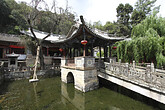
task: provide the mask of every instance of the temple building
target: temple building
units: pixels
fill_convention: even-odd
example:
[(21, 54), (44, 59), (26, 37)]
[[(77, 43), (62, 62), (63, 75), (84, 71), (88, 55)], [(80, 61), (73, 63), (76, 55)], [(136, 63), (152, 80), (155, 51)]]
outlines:
[(25, 47), (21, 44), (21, 40), (18, 35), (3, 34), (0, 34), (0, 59), (5, 59), (6, 58), (6, 54), (10, 54), (14, 52), (14, 53), (21, 54), (25, 54)]

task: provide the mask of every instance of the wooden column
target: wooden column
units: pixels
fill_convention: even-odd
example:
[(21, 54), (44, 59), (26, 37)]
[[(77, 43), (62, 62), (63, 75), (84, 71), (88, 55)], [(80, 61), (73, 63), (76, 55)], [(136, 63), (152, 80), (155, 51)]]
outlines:
[(106, 57), (106, 47), (105, 46), (103, 47), (104, 53), (104, 60)]
[(106, 51), (106, 59), (108, 56), (108, 47), (107, 46), (105, 47)]
[(49, 56), (49, 47), (45, 47), (47, 48), (47, 56)]
[(72, 54), (71, 49), (73, 48), (69, 48), (69, 58), (73, 57), (72, 56)]
[(88, 56), (89, 54), (88, 50), (88, 46), (86, 44), (85, 49), (85, 51), (86, 55), (84, 56)]
[(64, 58), (66, 58), (66, 48), (65, 47), (63, 52), (64, 54)]
[(78, 57), (78, 48), (76, 48), (76, 57)]
[(81, 54), (81, 49), (82, 48), (78, 47), (78, 56), (82, 55)]
[(111, 45), (109, 45), (109, 58), (111, 57), (111, 53), (112, 49), (111, 51)]
[(100, 59), (101, 57), (101, 47), (99, 45), (99, 49)]
[(75, 57), (75, 47), (73, 50), (73, 57)]
[(107, 49), (108, 50), (106, 45), (105, 47), (104, 45), (104, 61), (107, 61), (107, 51), (108, 53)]
[(93, 56), (93, 44), (92, 42), (91, 51), (91, 56)]

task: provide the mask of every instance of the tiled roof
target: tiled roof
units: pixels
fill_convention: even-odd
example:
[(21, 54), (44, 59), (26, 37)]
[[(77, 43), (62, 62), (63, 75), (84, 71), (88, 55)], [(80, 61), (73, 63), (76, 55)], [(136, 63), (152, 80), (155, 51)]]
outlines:
[(16, 35), (4, 34), (0, 33), (0, 41), (14, 42), (20, 42), (21, 41), (19, 37)]
[[(55, 34), (52, 34), (47, 38), (44, 40), (51, 41), (56, 41), (64, 38), (67, 36)], [(49, 34), (46, 32), (44, 32), (34, 29), (33, 30), (35, 34), (38, 39), (42, 39)], [(32, 33), (30, 32), (30, 28), (28, 31), (21, 31), (22, 33), (30, 36), (33, 37)]]

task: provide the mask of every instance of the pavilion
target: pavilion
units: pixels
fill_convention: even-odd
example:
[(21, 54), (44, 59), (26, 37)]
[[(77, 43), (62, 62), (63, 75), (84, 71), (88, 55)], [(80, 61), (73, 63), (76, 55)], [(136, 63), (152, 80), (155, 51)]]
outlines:
[[(104, 57), (105, 59), (109, 57), (111, 57), (111, 48), (108, 49), (108, 47), (111, 47), (115, 42), (123, 40), (127, 38), (127, 36), (119, 37), (113, 36), (115, 37), (111, 37), (105, 32), (101, 31), (97, 29), (92, 29), (86, 25), (84, 20), (82, 15), (81, 17), (80, 15), (81, 23), (82, 24), (78, 24), (78, 23), (72, 26), (66, 37), (65, 37), (62, 39), (57, 40), (55, 41), (51, 41), (57, 45), (59, 45), (59, 49), (60, 47), (62, 52), (63, 51), (64, 56), (68, 58), (72, 58), (80, 56), (83, 56), (84, 45), (81, 44), (81, 41), (86, 40), (87, 42), (86, 46), (85, 47), (85, 56), (93, 56), (94, 51), (94, 47), (98, 47), (99, 49), (100, 57), (101, 55), (101, 48), (103, 48), (104, 52)], [(108, 54), (109, 52), (109, 56)]]
[[(71, 27), (71, 28), (67, 36), (63, 39), (57, 40), (53, 42), (57, 45), (59, 45), (60, 49), (64, 56), (61, 60), (61, 78), (62, 82), (69, 83), (74, 83), (74, 87), (79, 90), (83, 92), (85, 92), (93, 90), (98, 88), (99, 84), (99, 82), (97, 76), (97, 72), (96, 68), (95, 57), (93, 57), (94, 49), (95, 47), (99, 47), (100, 55), (101, 58), (101, 48), (103, 48), (104, 52), (104, 61), (109, 61), (106, 59), (110, 59), (111, 55), (111, 47), (115, 42), (126, 39), (124, 38), (126, 37), (109, 37), (107, 33), (99, 31), (100, 30), (89, 28), (85, 23), (83, 16), (80, 16), (81, 22), (81, 24), (77, 24)], [(109, 56), (108, 53), (108, 47), (110, 47), (109, 50)]]

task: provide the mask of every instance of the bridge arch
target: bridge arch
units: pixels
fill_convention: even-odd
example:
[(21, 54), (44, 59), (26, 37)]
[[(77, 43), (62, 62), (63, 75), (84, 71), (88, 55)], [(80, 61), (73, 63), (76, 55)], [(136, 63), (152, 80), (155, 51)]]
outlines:
[(72, 72), (68, 72), (67, 76), (66, 80), (67, 78), (67, 83), (74, 83), (75, 81), (73, 80), (75, 80), (74, 76)]

